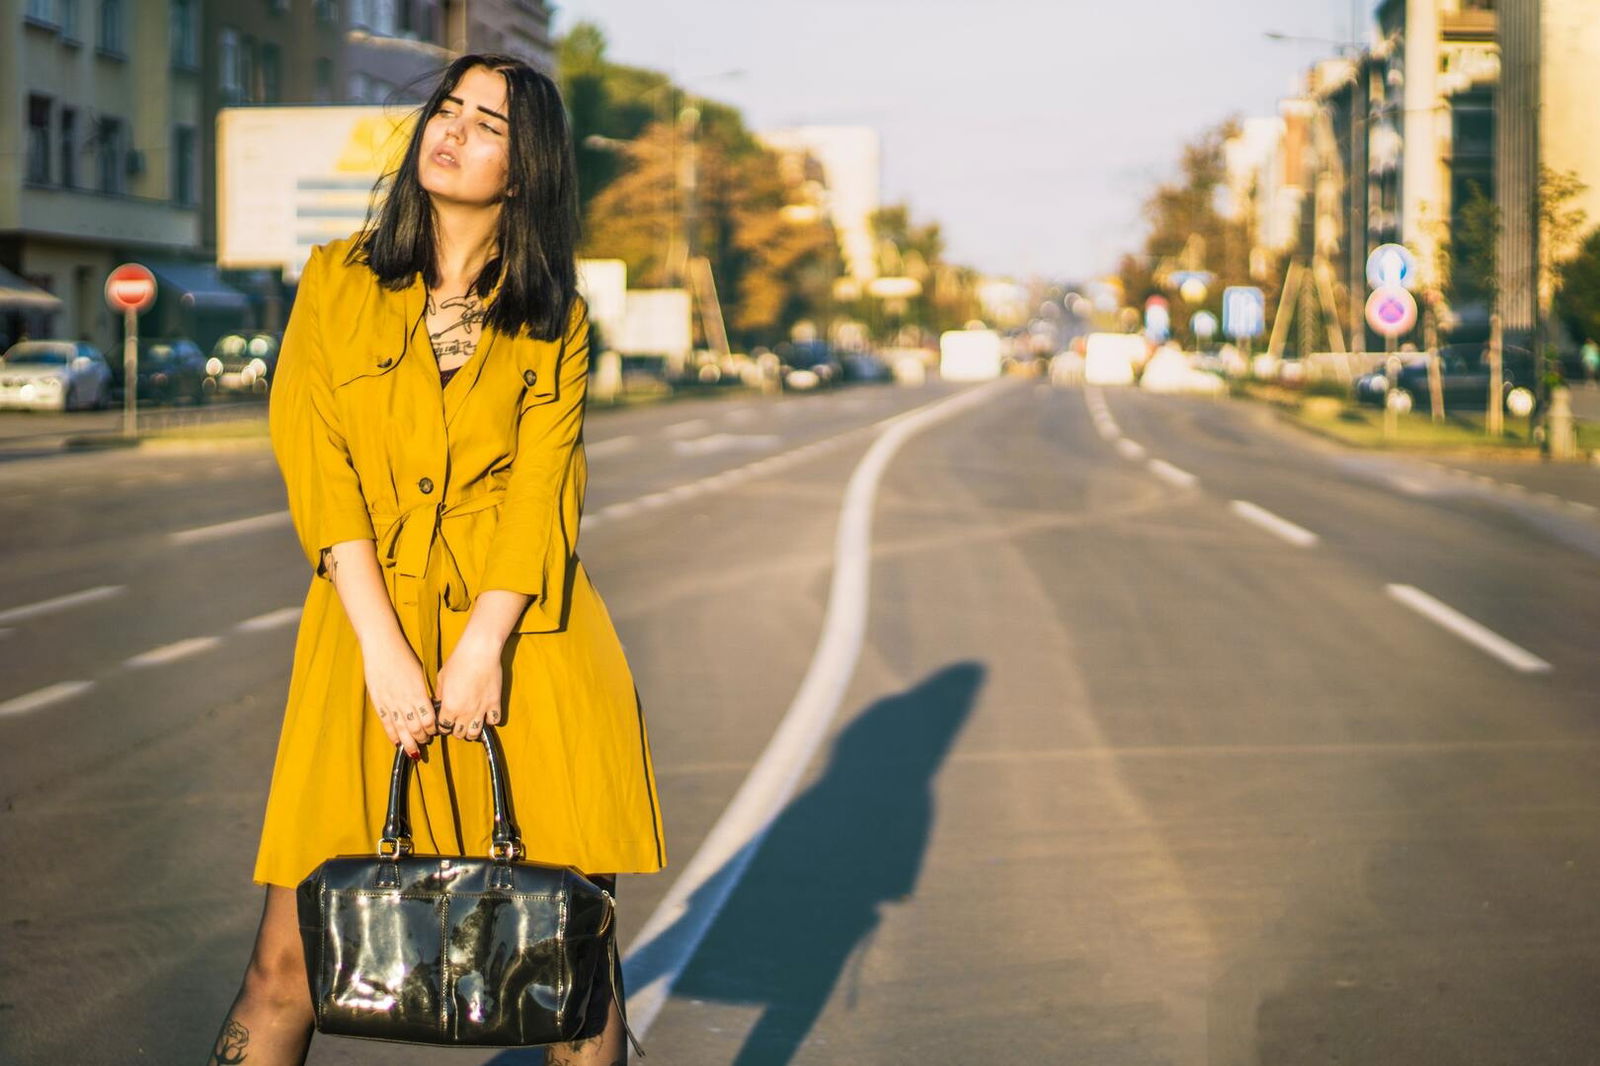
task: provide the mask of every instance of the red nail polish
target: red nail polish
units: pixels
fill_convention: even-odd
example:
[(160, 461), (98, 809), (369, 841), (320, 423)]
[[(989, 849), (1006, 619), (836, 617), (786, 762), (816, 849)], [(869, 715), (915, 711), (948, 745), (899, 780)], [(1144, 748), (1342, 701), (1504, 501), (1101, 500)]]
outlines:
[(420, 751), (412, 751), (407, 753), (410, 758), (414, 761), (420, 760), (421, 756)]

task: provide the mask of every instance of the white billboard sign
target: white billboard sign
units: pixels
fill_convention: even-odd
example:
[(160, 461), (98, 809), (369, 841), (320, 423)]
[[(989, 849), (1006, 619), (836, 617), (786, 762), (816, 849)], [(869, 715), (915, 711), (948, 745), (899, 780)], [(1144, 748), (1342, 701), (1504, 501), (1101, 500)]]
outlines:
[(313, 246), (350, 235), (362, 226), (376, 181), (399, 162), (410, 136), (414, 112), (376, 105), (222, 108), (217, 117), (217, 159), (218, 265), (228, 268), (282, 268), (286, 278), (297, 278)]

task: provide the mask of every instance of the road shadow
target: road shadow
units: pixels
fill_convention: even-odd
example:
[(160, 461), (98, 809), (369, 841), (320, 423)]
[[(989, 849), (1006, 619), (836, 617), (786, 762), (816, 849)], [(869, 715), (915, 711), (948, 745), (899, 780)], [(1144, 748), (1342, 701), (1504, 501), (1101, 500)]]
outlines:
[(986, 672), (980, 664), (965, 662), (945, 667), (912, 688), (872, 704), (838, 735), (823, 774), (780, 814), (674, 989), (674, 996), (758, 1006), (762, 1009), (732, 1066), (782, 1066), (792, 1060), (842, 977), (860, 957), (880, 923), (880, 904), (906, 899), (915, 891), (934, 819), (933, 783), (960, 730), (973, 711)]
[[(934, 817), (933, 783), (956, 738), (974, 708), (987, 671), (979, 663), (963, 662), (944, 667), (912, 688), (871, 704), (835, 738), (825, 772), (778, 815), (753, 857), (742, 851), (711, 876), (691, 899), (684, 918), (627, 961), (627, 988), (644, 988), (663, 973), (685, 940), (694, 936), (698, 916), (730, 879), (738, 880), (673, 989), (672, 996), (761, 1007), (761, 1013), (731, 1066), (783, 1066), (793, 1059), (842, 976), (860, 956), (880, 923), (879, 904), (907, 899), (916, 888)], [(542, 1051), (507, 1051), (492, 1059), (489, 1066), (535, 1066), (545, 1061)]]

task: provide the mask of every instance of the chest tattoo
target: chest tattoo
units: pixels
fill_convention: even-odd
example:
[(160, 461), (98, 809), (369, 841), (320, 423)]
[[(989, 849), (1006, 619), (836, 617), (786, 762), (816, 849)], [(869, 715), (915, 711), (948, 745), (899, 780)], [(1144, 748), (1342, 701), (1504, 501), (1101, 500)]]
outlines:
[(457, 367), (471, 357), (477, 345), (480, 327), (486, 313), (483, 304), (477, 295), (469, 291), (463, 295), (436, 301), (432, 292), (427, 296), (426, 313), (430, 339), (434, 353), (441, 367), (447, 369)]

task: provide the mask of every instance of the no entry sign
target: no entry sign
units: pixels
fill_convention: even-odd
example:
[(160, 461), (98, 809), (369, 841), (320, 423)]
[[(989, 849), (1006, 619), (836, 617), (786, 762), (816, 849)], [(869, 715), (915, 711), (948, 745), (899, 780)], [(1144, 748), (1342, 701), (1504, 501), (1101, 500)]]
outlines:
[(105, 296), (109, 307), (116, 312), (142, 313), (154, 303), (157, 291), (155, 276), (145, 267), (136, 263), (126, 263), (117, 267), (108, 275), (105, 285)]
[(1418, 311), (1415, 299), (1409, 291), (1397, 284), (1383, 285), (1372, 293), (1366, 305), (1366, 320), (1374, 331), (1387, 338), (1398, 337), (1410, 331), (1416, 324)]

